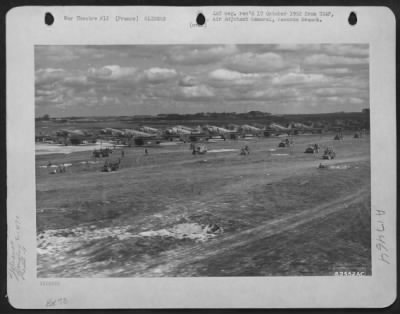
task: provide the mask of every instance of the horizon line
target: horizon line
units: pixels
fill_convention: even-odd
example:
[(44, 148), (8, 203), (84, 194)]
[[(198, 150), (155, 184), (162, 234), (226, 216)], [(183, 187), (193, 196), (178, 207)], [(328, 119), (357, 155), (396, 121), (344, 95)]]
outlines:
[[(334, 111), (330, 112), (310, 113), (273, 113), (265, 112), (254, 110), (252, 111), (239, 113), (235, 112), (206, 112), (202, 114), (210, 114), (243, 115), (247, 115), (252, 112), (256, 112), (270, 116), (278, 116), (301, 115), (315, 115), (338, 114), (362, 113), (366, 110), (368, 110), (371, 108), (364, 108), (359, 111)], [(96, 116), (84, 115), (81, 116), (79, 115), (53, 116), (49, 115), (49, 119), (60, 118), (81, 118), (96, 117), (96, 118), (107, 117), (152, 117), (156, 118), (160, 116), (170, 116), (174, 115), (185, 116), (192, 116), (201, 114), (202, 112), (196, 113), (170, 113), (148, 114), (124, 115), (94, 115)], [(35, 118), (42, 118), (48, 114), (46, 114), (35, 116)]]

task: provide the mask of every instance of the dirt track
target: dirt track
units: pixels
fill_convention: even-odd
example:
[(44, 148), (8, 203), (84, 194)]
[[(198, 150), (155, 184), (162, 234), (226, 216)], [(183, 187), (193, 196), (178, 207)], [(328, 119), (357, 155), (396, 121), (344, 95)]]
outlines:
[[(299, 227), (308, 223), (317, 221), (330, 215), (346, 209), (348, 205), (358, 202), (368, 196), (369, 191), (364, 189), (357, 192), (342, 199), (309, 209), (298, 214), (282, 218), (275, 219), (264, 223), (256, 227), (225, 238), (216, 243), (212, 243), (209, 245), (199, 245), (186, 250), (179, 250), (172, 253), (173, 257), (166, 260), (156, 261), (153, 265), (164, 264), (168, 264), (168, 273), (164, 274), (176, 275), (181, 270), (194, 263), (205, 260), (215, 255), (224, 254), (228, 252), (275, 235), (277, 235)], [(179, 274), (189, 276), (196, 275), (189, 273)], [(149, 275), (145, 272), (140, 274), (143, 275)]]
[[(370, 271), (370, 185), (369, 142), (367, 138), (357, 140), (348, 138), (342, 142), (332, 141), (330, 137), (310, 136), (298, 136), (294, 147), (287, 149), (276, 149), (278, 138), (249, 142), (252, 154), (240, 157), (237, 152), (216, 153), (193, 157), (185, 146), (150, 151), (150, 156), (144, 157), (141, 150), (127, 151), (122, 170), (107, 175), (94, 168), (74, 167), (64, 175), (49, 175), (43, 171), (37, 174), (38, 239), (39, 243), (38, 268), (39, 276), (79, 277), (104, 276), (230, 276), (253, 275), (332, 275), (336, 266)], [(145, 238), (139, 236), (141, 232), (169, 229), (181, 223), (216, 224), (224, 230), (203, 242), (186, 239), (180, 240), (160, 236)], [(317, 156), (303, 153), (307, 143), (318, 142), (322, 145), (334, 145), (339, 157), (332, 161), (323, 161)], [(324, 164), (348, 164), (349, 170), (317, 169), (320, 162)], [(237, 148), (244, 143), (227, 141), (210, 145), (214, 148)], [(58, 157), (61, 162), (82, 160), (83, 154)], [(41, 156), (37, 161), (38, 165), (46, 162), (49, 157)]]

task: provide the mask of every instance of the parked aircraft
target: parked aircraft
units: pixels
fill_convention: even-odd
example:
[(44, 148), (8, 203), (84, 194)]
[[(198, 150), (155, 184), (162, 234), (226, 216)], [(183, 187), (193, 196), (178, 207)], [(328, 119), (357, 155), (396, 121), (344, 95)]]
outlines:
[(235, 124), (231, 123), (227, 125), (226, 128), (232, 131), (238, 131), (240, 129), (240, 125)]
[(205, 130), (212, 134), (216, 134), (221, 135), (226, 134), (237, 133), (237, 131), (215, 126), (210, 126), (208, 125), (204, 127), (204, 131)]
[(126, 136), (137, 137), (153, 137), (154, 135), (155, 134), (150, 134), (148, 133), (135, 130), (131, 129), (125, 129), (124, 131)]
[(106, 128), (101, 130), (101, 133), (106, 134), (113, 135), (111, 136), (116, 136), (125, 137), (123, 136), (132, 137), (149, 137), (154, 135), (148, 133), (139, 131), (131, 129), (123, 129), (123, 130), (111, 128)]
[(156, 134), (160, 132), (161, 131), (157, 129), (152, 127), (145, 126), (141, 126), (139, 129), (139, 131), (141, 131), (147, 133), (151, 133)]
[(311, 130), (315, 128), (311, 125), (311, 126), (306, 125), (302, 123), (294, 122), (296, 123), (291, 123), (291, 127), (299, 130)]
[(192, 132), (190, 133), (193, 134), (200, 133), (201, 131), (201, 127), (199, 126), (196, 128), (192, 128), (180, 125), (177, 125), (179, 126), (175, 126), (179, 129), (184, 130)]
[(316, 127), (314, 124), (308, 125), (302, 123), (298, 123), (292, 123), (291, 126), (294, 131), (295, 135), (296, 134), (300, 132), (305, 133), (305, 132), (318, 133), (322, 133), (323, 128), (321, 127)]
[(262, 132), (263, 130), (259, 128), (249, 125), (242, 125), (240, 128), (241, 131), (243, 132), (254, 133), (252, 134), (257, 133), (257, 134)]
[(112, 128), (104, 128), (106, 129), (102, 129), (101, 132), (102, 134), (106, 134), (116, 136), (124, 136), (125, 134), (125, 132), (121, 130)]
[(288, 135), (293, 133), (294, 131), (289, 124), (288, 128), (277, 123), (271, 123), (264, 131), (264, 135), (267, 136), (273, 135), (288, 134)]
[(195, 134), (199, 133), (199, 130), (190, 128), (185, 126), (179, 125), (172, 127), (166, 129), (165, 133), (168, 135), (186, 135)]

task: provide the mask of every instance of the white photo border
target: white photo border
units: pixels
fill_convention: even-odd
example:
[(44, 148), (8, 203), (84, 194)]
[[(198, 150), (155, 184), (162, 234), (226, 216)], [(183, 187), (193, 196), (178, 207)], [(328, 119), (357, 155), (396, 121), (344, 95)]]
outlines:
[[(200, 10), (208, 18), (217, 7), (83, 7), (17, 7), (8, 12), (6, 24), (7, 92), (7, 196), (8, 250), (8, 297), (12, 306), (19, 308), (241, 308), (323, 308), (386, 307), (396, 300), (396, 151), (395, 138), (396, 134), (395, 17), (387, 7), (307, 7), (307, 10), (331, 10), (335, 17), (316, 24), (247, 24), (243, 28), (231, 23), (212, 24), (208, 22), (207, 27), (189, 27)], [(34, 124), (34, 45), (61, 45), (214, 44), (267, 44), (359, 43), (369, 44), (370, 50), (371, 173), (372, 184), (371, 203), (372, 276), (358, 277), (284, 277), (117, 278), (65, 279), (44, 280), (36, 277), (36, 218)], [(113, 23), (105, 24), (69, 22), (63, 21), (63, 16), (121, 14), (134, 16), (161, 15), (168, 17), (163, 27), (156, 23)], [(383, 251), (378, 248), (376, 239), (380, 234), (384, 235), (388, 263), (381, 261)], [(348, 16), (351, 11), (357, 12), (358, 22), (354, 27), (347, 24)], [(54, 26), (44, 25), (45, 12), (51, 12), (55, 18)], [(220, 7), (221, 10), (240, 11), (246, 7)], [(17, 255), (19, 268), (13, 270), (11, 266)], [(268, 9), (290, 10), (294, 7), (269, 7)], [(258, 7), (247, 7), (254, 10)]]

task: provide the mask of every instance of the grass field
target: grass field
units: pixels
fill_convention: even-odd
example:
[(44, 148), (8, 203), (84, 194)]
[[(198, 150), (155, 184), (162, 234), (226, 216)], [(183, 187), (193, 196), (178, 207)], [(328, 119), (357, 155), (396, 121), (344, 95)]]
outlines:
[[(229, 141), (207, 144), (208, 149), (218, 152), (192, 156), (188, 144), (148, 149), (149, 155), (144, 155), (144, 149), (139, 147), (126, 148), (119, 171), (108, 173), (100, 172), (104, 159), (92, 164), (85, 161), (94, 161), (90, 151), (67, 154), (36, 155), (37, 205), (38, 277), (103, 277), (220, 276), (272, 276), (333, 275), (336, 270), (371, 272), (370, 213), (370, 148), (369, 137), (354, 139), (348, 134), (343, 141), (333, 141), (333, 134), (325, 135), (294, 136), (295, 145), (289, 148), (278, 148), (279, 138), (262, 138), (252, 141)], [(338, 158), (328, 161), (320, 159), (322, 155), (304, 154), (308, 143), (334, 146)], [(49, 168), (39, 168), (49, 163), (72, 163), (65, 173), (49, 174)], [(247, 144), (252, 154), (240, 157), (239, 149)], [(110, 159), (116, 159), (122, 155), (116, 150)], [(318, 169), (320, 163), (335, 167)]]

